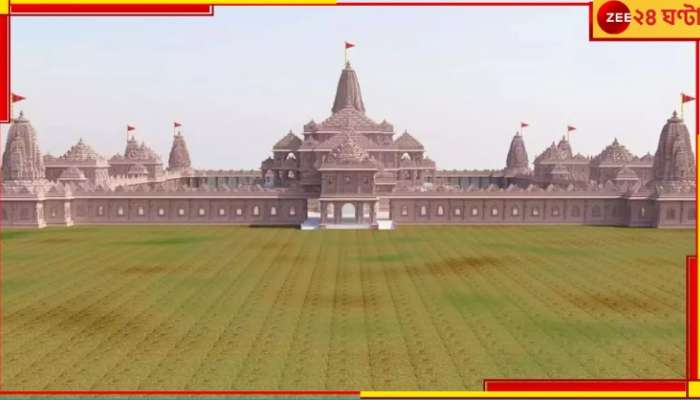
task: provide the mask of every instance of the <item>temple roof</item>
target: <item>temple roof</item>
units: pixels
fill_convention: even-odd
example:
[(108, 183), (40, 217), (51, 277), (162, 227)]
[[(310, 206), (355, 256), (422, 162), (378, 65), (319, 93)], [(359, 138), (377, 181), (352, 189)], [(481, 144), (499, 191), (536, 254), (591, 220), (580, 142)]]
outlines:
[[(314, 124), (314, 128), (317, 130), (335, 130), (352, 129), (358, 131), (368, 131), (389, 132), (393, 132), (393, 127), (385, 121), (383, 123), (379, 124), (374, 121), (361, 112), (351, 107), (346, 107), (336, 112), (319, 124)], [(310, 127), (308, 123), (305, 127)]]
[(339, 79), (335, 98), (332, 110), (334, 114), (348, 107), (364, 114), (365, 109), (361, 94), (359, 82), (356, 74), (348, 61), (345, 67), (342, 71)]
[(128, 140), (124, 155), (117, 154), (110, 159), (110, 161), (136, 161), (150, 163), (161, 163), (161, 159), (150, 147), (146, 146), (143, 142), (139, 144), (133, 137)]
[(78, 142), (69, 149), (61, 156), (58, 158), (68, 161), (104, 161), (104, 157), (100, 155), (88, 145), (84, 143), (81, 137)]
[(68, 180), (73, 181), (78, 181), (87, 180), (84, 174), (78, 167), (72, 166), (63, 170), (60, 175), (58, 179), (60, 181), (64, 181)]
[(302, 144), (302, 140), (298, 137), (290, 130), (288, 133), (273, 146), (273, 150), (295, 150), (299, 148)]
[(398, 149), (405, 150), (423, 150), (424, 146), (416, 139), (406, 131), (398, 137), (394, 142), (394, 144)]
[(552, 143), (548, 148), (535, 158), (534, 162), (535, 164), (544, 163), (561, 163), (565, 164), (570, 163), (576, 164), (587, 163), (591, 160), (589, 158), (579, 153), (572, 155), (571, 147), (568, 141), (563, 137), (558, 144)]
[(620, 144), (616, 137), (613, 142), (609, 145), (598, 155), (592, 160), (598, 164), (615, 164), (626, 163), (638, 160), (638, 158), (633, 155), (627, 150), (625, 146)]
[(572, 158), (573, 156), (572, 149), (570, 144), (564, 135), (557, 145), (558, 150), (562, 153), (565, 159), (568, 158)]
[(307, 139), (300, 148), (303, 149), (328, 150), (332, 151), (333, 150), (342, 144), (346, 136), (351, 136), (354, 142), (365, 150), (391, 149), (395, 147), (393, 143), (386, 145), (377, 143), (363, 134), (358, 133), (353, 130), (347, 130), (334, 135), (328, 139), (322, 142), (315, 141), (311, 138)]

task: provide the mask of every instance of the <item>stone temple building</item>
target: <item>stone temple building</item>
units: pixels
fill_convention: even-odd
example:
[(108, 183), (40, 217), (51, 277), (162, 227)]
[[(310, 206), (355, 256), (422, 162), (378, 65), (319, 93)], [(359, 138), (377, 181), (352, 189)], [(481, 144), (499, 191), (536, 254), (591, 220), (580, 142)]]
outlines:
[(348, 62), (341, 72), (329, 117), (305, 123), (299, 135), (291, 131), (281, 137), (258, 170), (200, 170), (192, 167), (184, 134), (175, 133), (166, 168), (156, 152), (130, 135), (123, 152), (106, 160), (81, 139), (62, 156), (41, 155), (36, 130), (22, 113), (11, 123), (2, 157), (2, 224), (6, 227), (43, 227), (47, 225), (168, 223), (197, 224), (295, 225), (305, 229), (350, 227), (383, 229), (403, 224), (577, 224), (653, 227), (695, 227), (696, 214), (696, 165), (688, 128), (675, 112), (663, 125), (655, 155), (635, 156), (615, 139), (594, 157), (575, 153), (566, 138), (553, 142), (530, 163), (523, 134), (514, 134), (502, 170), (441, 170), (425, 154), (424, 146), (412, 132), (396, 133), (392, 124), (368, 117), (357, 74)]

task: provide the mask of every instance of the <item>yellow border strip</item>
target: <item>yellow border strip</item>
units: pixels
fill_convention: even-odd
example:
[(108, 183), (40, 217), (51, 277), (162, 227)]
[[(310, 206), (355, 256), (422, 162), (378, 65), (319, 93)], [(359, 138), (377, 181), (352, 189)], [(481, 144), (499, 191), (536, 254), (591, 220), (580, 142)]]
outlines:
[(695, 398), (700, 397), (700, 381), (688, 381), (688, 397), (693, 398)]
[(0, 0), (0, 15), (8, 15), (9, 13), (9, 8), (10, 0)]
[[(360, 391), (360, 398), (406, 398), (410, 399), (429, 398), (511, 398), (515, 397), (520, 398), (572, 398), (648, 398), (686, 398), (686, 391), (499, 391), (495, 392), (479, 391)], [(699, 384), (695, 387), (696, 392), (700, 391), (700, 382), (691, 382)]]

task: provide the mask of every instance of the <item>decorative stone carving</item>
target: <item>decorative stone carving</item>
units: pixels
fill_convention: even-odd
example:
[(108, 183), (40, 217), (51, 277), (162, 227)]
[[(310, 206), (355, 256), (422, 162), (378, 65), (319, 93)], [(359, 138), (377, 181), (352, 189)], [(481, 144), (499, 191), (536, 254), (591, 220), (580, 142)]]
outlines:
[(9, 129), (5, 149), (3, 155), (3, 161), (2, 168), (4, 181), (17, 180), (39, 180), (45, 178), (45, 169), (42, 156), (38, 145), (36, 133), (29, 121), (24, 116), (21, 111), (19, 117), (15, 119)]
[(690, 135), (687, 127), (674, 110), (674, 112), (672, 116), (663, 127), (660, 136), (656, 153), (654, 157), (653, 172), (655, 180), (660, 183), (669, 182), (683, 182), (695, 180), (695, 162), (690, 139)]
[(177, 133), (174, 137), (172, 146), (170, 151), (168, 163), (168, 168), (172, 170), (175, 169), (186, 169), (191, 167), (191, 163), (188, 149), (184, 138), (181, 133)]

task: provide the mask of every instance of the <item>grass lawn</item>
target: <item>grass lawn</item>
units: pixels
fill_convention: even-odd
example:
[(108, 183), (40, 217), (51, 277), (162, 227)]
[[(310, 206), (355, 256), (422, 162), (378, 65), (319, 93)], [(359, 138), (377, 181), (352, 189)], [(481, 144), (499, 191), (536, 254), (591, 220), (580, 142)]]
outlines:
[(219, 226), (90, 226), (2, 232), (3, 291), (2, 372), (3, 389), (480, 389), (482, 378), (681, 378), (684, 374), (685, 255), (694, 253), (694, 231), (572, 226), (468, 227), (464, 226), (402, 227), (396, 231), (302, 231), (290, 229)]

